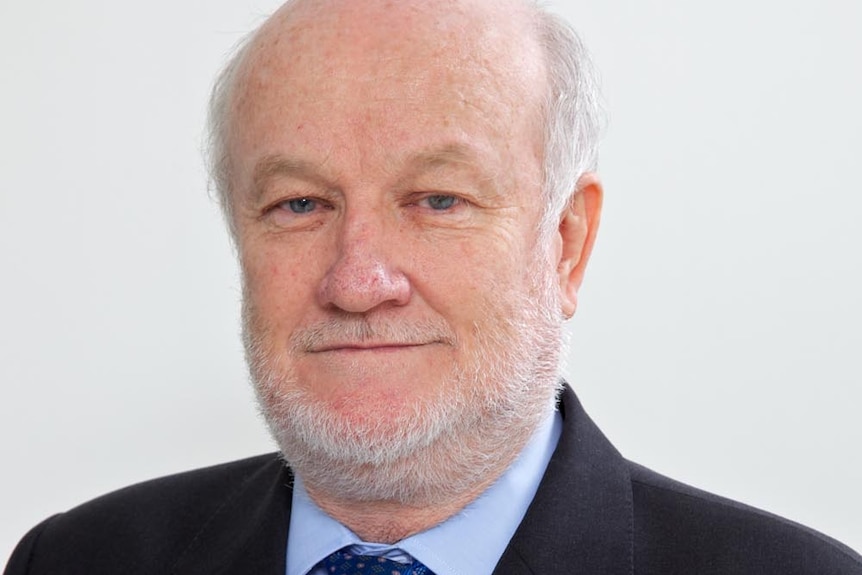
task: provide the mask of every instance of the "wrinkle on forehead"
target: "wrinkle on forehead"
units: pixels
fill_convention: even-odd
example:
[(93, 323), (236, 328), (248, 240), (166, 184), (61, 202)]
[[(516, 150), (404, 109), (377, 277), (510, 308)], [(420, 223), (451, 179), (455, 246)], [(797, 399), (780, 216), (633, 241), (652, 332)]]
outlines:
[[(402, 130), (419, 129), (440, 133), (446, 129), (457, 138), (459, 128), (493, 131), (500, 147), (508, 148), (514, 139), (528, 137), (537, 159), (542, 150), (541, 103), (547, 76), (542, 52), (532, 28), (533, 14), (524, 0), (297, 0), (286, 5), (268, 20), (253, 39), (237, 78), (231, 104), (230, 149), (266, 149), (260, 135), (306, 134), (305, 139), (339, 129), (341, 138), (327, 140), (329, 154), (355, 158), (356, 165), (362, 166), (367, 155), (396, 151), (408, 135)], [(304, 125), (283, 123), (286, 118), (294, 118), (301, 107)], [(400, 124), (392, 118), (410, 118), (416, 121)], [(350, 134), (366, 136), (363, 145)]]

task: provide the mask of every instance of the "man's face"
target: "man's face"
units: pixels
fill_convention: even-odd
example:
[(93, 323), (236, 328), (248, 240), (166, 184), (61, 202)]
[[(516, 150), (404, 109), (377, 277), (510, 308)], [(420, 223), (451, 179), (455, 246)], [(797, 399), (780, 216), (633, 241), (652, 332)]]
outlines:
[[(299, 472), (326, 458), (364, 466), (395, 465), (408, 454), (433, 453), (435, 442), (463, 450), (492, 448), (485, 426), (509, 426), (496, 435), (519, 448), (553, 400), (560, 343), (560, 314), (554, 248), (539, 241), (542, 134), (535, 88), (544, 81), (538, 53), (528, 41), (511, 54), (497, 31), (462, 33), (454, 20), (431, 20), (415, 10), (400, 15), (391, 10), (374, 14), (319, 13), (305, 22), (302, 12), (270, 25), (246, 65), (235, 100), (231, 154), (233, 161), (232, 202), (244, 280), (244, 327), (250, 365), (263, 405), (284, 451)], [(308, 470), (307, 484), (333, 474)]]

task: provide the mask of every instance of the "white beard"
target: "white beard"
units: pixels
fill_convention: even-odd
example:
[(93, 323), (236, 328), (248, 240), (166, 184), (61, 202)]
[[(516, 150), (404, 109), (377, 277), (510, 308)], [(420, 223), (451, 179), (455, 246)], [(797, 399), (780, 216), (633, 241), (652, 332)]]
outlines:
[[(368, 418), (359, 423), (343, 420), (295, 382), (296, 378), (272, 350), (264, 320), (257, 316), (246, 295), (243, 311), (243, 333), (248, 365), (261, 410), (287, 462), (309, 488), (349, 501), (389, 501), (413, 505), (428, 505), (447, 501), (497, 477), (512, 462), (539, 424), (554, 408), (560, 385), (560, 360), (563, 338), (555, 275), (551, 272), (535, 279), (530, 293), (495, 301), (492, 309), (484, 310), (483, 321), (475, 326), (474, 349), (461, 365), (453, 365), (449, 380), (435, 397), (407, 405), (401, 412), (387, 414), (384, 424)], [(340, 333), (374, 335), (447, 329), (443, 326), (415, 326), (377, 325), (367, 318), (346, 318), (340, 328), (336, 319), (325, 330), (341, 329)]]

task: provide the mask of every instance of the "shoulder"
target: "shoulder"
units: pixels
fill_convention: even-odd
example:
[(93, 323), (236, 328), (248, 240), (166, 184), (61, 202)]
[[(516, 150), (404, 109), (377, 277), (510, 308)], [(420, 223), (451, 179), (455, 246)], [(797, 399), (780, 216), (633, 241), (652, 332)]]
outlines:
[(177, 474), (136, 484), (105, 495), (47, 519), (32, 529), (21, 541), (12, 556), (5, 572), (9, 575), (23, 573), (108, 573), (127, 563), (139, 563), (131, 572), (166, 572), (172, 558), (180, 557), (196, 536), (219, 510), (236, 498), (261, 498), (282, 475), (283, 463), (276, 454), (270, 454)]
[(653, 573), (746, 574), (780, 573), (784, 575), (801, 575), (862, 574), (862, 557), (849, 548), (816, 531), (758, 509), (699, 490), (663, 476), (636, 464), (629, 463), (634, 507), (635, 560), (640, 572)]

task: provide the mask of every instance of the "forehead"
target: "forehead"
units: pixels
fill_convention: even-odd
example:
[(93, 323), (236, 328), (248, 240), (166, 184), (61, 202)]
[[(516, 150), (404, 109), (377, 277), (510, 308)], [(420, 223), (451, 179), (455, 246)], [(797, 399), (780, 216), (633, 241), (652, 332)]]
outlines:
[[(379, 62), (447, 62), (454, 66), (476, 61), (493, 67), (498, 75), (516, 71), (518, 62), (528, 62), (535, 48), (531, 29), (534, 12), (521, 0), (295, 0), (286, 4), (267, 21), (255, 37), (252, 66), (283, 63), (306, 69), (314, 67), (322, 74), (336, 70), (339, 64), (349, 63), (354, 65), (372, 60)], [(501, 60), (509, 66), (502, 66), (494, 60)]]
[(449, 132), (457, 139), (458, 132), (479, 127), (495, 138), (509, 139), (537, 126), (545, 70), (543, 59), (530, 27), (530, 14), (520, 1), (449, 1), (301, 0), (285, 6), (268, 21), (255, 38), (238, 75), (232, 100), (233, 137), (244, 152), (272, 144), (269, 139), (284, 136), (307, 147), (315, 137), (330, 138), (336, 132), (349, 141), (363, 131), (375, 133), (381, 147), (396, 147), (420, 131), (424, 134)]

